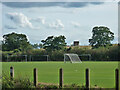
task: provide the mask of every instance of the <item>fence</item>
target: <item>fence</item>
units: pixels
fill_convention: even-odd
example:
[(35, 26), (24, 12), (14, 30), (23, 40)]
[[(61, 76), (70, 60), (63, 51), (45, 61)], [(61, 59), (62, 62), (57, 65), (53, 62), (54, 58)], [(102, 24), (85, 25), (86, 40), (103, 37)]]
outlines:
[[(85, 80), (86, 85), (85, 86), (87, 90), (91, 89), (90, 88), (90, 70), (88, 67), (85, 72), (86, 78), (86, 82)], [(63, 88), (64, 84), (62, 83), (64, 83), (63, 70), (61, 67), (59, 70), (59, 88)], [(115, 69), (115, 90), (119, 90), (119, 69)], [(38, 72), (37, 68), (34, 68), (33, 70), (33, 74), (34, 82), (33, 80), (34, 86), (36, 86), (38, 85)], [(10, 67), (10, 77), (12, 81), (14, 77), (14, 67)]]

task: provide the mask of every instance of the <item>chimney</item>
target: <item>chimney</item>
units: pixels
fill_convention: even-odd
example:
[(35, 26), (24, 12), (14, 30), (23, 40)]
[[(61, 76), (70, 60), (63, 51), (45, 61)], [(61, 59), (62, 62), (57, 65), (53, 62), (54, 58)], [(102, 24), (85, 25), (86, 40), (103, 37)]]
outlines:
[(79, 41), (74, 41), (73, 46), (79, 46)]

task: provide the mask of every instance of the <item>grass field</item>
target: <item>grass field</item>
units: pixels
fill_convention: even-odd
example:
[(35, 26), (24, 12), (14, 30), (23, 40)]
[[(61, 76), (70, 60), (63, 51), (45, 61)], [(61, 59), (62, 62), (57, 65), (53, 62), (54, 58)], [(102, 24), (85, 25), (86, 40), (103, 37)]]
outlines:
[(59, 73), (58, 71), (61, 66), (64, 70), (64, 84), (77, 84), (81, 86), (81, 85), (85, 85), (85, 70), (86, 68), (90, 68), (90, 78), (91, 86), (98, 85), (96, 86), (107, 88), (114, 88), (115, 86), (115, 69), (118, 68), (118, 62), (86, 62), (78, 63), (70, 64), (72, 63), (55, 62), (3, 62), (2, 64), (2, 68), (3, 72), (5, 72), (8, 76), (9, 74), (10, 66), (14, 66), (15, 72), (15, 78), (19, 77), (24, 76), (30, 77), (31, 80), (33, 80), (33, 76), (32, 78), (33, 72), (33, 68), (37, 68), (38, 70), (38, 76), (39, 82), (49, 83), (53, 83), (57, 84), (59, 81), (58, 82), (59, 77)]

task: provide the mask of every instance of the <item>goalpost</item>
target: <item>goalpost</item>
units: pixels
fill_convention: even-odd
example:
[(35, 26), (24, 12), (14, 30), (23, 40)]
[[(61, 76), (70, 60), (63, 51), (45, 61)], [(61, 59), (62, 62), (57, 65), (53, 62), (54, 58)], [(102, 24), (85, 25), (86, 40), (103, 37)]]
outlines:
[(7, 62), (12, 61), (18, 61), (18, 62), (22, 61), (26, 61), (27, 63), (27, 55), (8, 55), (7, 58)]
[(30, 55), (30, 61), (48, 61), (49, 60), (48, 55)]
[(82, 62), (77, 54), (64, 54), (64, 63), (67, 63), (65, 62), (70, 61), (72, 63), (82, 63)]
[(86, 61), (91, 61), (91, 54), (83, 54), (79, 55), (80, 59)]

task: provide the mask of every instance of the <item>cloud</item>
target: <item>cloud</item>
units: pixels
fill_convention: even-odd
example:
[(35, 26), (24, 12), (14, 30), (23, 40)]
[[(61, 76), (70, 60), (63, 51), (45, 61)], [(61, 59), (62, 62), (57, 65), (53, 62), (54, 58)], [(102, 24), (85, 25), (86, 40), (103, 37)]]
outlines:
[(0, 35), (0, 41), (4, 40), (3, 39), (2, 35), (1, 37)]
[(30, 20), (32, 21), (39, 22), (43, 24), (45, 24), (45, 18), (43, 17), (40, 17), (36, 18)]
[(50, 28), (61, 29), (65, 28), (64, 27), (64, 25), (61, 20), (57, 19), (56, 21), (50, 24), (49, 25)]
[(17, 29), (17, 27), (15, 27), (8, 25), (3, 26), (7, 29)]
[(64, 27), (64, 25), (61, 20), (57, 19), (55, 19), (57, 20), (51, 23), (46, 21), (45, 18), (46, 17), (38, 17), (36, 18), (31, 18), (30, 21), (35, 22), (39, 24), (41, 23), (43, 27), (57, 29), (63, 29)]
[(16, 24), (21, 27), (26, 27), (33, 28), (32, 23), (29, 21), (28, 17), (21, 13), (7, 13), (7, 17), (11, 20)]
[(99, 3), (99, 0), (96, 2), (3, 2), (3, 4), (9, 7), (16, 8), (24, 8), (37, 7), (48, 7), (57, 6), (67, 8), (73, 7), (74, 8), (81, 8), (89, 5), (90, 4), (95, 5), (99, 5), (105, 3), (100, 1)]
[[(8, 18), (9, 19), (12, 21), (19, 27), (25, 28), (26, 27), (32, 29), (41, 29), (38, 27), (33, 27), (32, 23), (30, 22), (30, 18), (29, 18), (22, 13), (18, 13), (14, 12), (16, 13), (7, 13), (6, 15)], [(9, 27), (7, 26), (7, 28), (11, 28)]]
[(71, 24), (75, 27), (80, 27), (82, 25), (80, 23), (76, 22), (71, 22)]
[[(16, 26), (24, 28), (36, 29), (40, 29), (40, 27), (34, 27), (32, 23), (32, 21), (39, 23), (39, 22), (47, 27), (53, 28), (56, 29), (63, 29), (64, 27), (64, 25), (61, 20), (57, 19), (55, 22), (51, 23), (46, 23), (45, 21), (45, 17), (31, 18), (29, 18), (22, 13), (19, 13), (15, 12), (13, 13), (8, 13), (6, 14), (7, 18), (14, 22), (16, 25)], [(5, 28), (10, 29), (16, 29), (16, 27), (8, 25), (5, 25)]]

